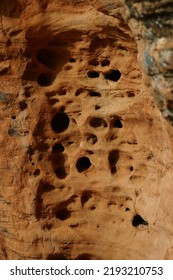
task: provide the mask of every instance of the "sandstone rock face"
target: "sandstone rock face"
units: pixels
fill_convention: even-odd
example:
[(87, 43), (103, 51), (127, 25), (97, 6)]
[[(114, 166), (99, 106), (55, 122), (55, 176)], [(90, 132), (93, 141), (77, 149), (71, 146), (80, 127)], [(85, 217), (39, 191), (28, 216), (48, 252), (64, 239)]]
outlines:
[[(0, 82), (1, 129), (0, 144), (1, 151), (0, 188), (0, 259), (171, 259), (173, 255), (172, 238), (173, 234), (172, 217), (173, 213), (172, 196), (172, 128), (164, 119), (155, 103), (150, 79), (145, 73), (146, 65), (157, 56), (170, 62), (171, 53), (163, 50), (164, 39), (159, 38), (156, 43), (152, 43), (147, 54), (143, 56), (146, 45), (145, 37), (146, 31), (145, 24), (138, 26), (135, 15), (130, 13), (137, 6), (139, 13), (141, 7), (138, 1), (133, 1), (133, 9), (129, 1), (120, 1), (46, 0), (42, 1), (26, 0), (4, 1), (0, 5), (1, 16), (0, 29)], [(163, 86), (159, 79), (163, 77), (160, 71), (156, 77), (156, 87)]]

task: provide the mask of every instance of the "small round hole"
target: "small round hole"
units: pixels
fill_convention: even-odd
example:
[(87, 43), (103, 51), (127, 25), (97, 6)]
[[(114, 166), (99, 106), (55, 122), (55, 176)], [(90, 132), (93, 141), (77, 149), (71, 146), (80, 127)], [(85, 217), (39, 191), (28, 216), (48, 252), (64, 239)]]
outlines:
[(101, 94), (97, 92), (90, 92), (89, 95), (91, 97), (101, 97)]
[(36, 169), (33, 174), (35, 175), (33, 176), (39, 176), (40, 174), (40, 169)]
[(119, 118), (115, 118), (112, 123), (112, 126), (115, 128), (122, 128), (123, 126), (121, 120)]
[(69, 117), (67, 116), (68, 115), (62, 112), (58, 112), (60, 113), (56, 113), (56, 114), (52, 120), (51, 122), (51, 126), (54, 131), (58, 133), (60, 133), (64, 131), (68, 128), (69, 124)]
[(135, 97), (135, 94), (132, 92), (128, 92), (127, 95), (129, 97)]
[(63, 221), (69, 218), (70, 218), (71, 214), (71, 212), (69, 210), (65, 209), (61, 209), (57, 211), (56, 214), (56, 218), (57, 218)]
[(77, 61), (76, 60), (75, 58), (70, 58), (69, 62), (73, 63)]
[(112, 81), (116, 82), (121, 78), (121, 74), (119, 70), (110, 70), (109, 72), (105, 73), (105, 78)]
[(99, 72), (95, 71), (90, 71), (87, 73), (89, 78), (98, 78), (100, 74)]
[(101, 61), (101, 65), (102, 67), (109, 66), (110, 65), (110, 61), (107, 59), (105, 59)]
[(90, 159), (87, 157), (82, 157), (80, 158), (79, 158), (76, 164), (76, 167), (79, 173), (83, 172), (84, 171), (88, 170), (91, 165)]
[(129, 170), (132, 172), (134, 170), (133, 166), (130, 166)]
[(105, 120), (101, 118), (92, 118), (89, 123), (90, 123), (90, 126), (94, 128), (106, 128), (107, 126), (107, 124)]
[(64, 148), (62, 144), (58, 143), (54, 145), (52, 149), (53, 154), (54, 153), (59, 152), (63, 152), (64, 150)]
[(102, 108), (98, 105), (96, 105), (95, 108), (95, 110), (98, 110)]
[(86, 138), (88, 143), (94, 145), (98, 140), (96, 135), (92, 134), (87, 134)]
[(132, 221), (132, 225), (135, 227), (138, 227), (140, 225), (148, 225), (148, 222), (143, 219), (140, 215), (136, 214), (133, 219)]
[(25, 110), (28, 106), (26, 102), (25, 101), (24, 99), (23, 101), (21, 101), (19, 102), (19, 106), (21, 111)]
[(89, 62), (90, 65), (97, 66), (99, 65), (99, 63), (97, 59), (91, 59)]

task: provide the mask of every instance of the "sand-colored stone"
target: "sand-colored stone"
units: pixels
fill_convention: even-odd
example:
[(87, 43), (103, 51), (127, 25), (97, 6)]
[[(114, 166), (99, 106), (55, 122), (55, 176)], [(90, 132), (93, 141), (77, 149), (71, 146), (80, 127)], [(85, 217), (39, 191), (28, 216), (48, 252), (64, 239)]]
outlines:
[[(127, 1), (118, 1), (48, 0), (40, 1), (28, 0), (8, 1), (3, 0), (0, 5), (1, 14), (0, 29), (0, 105), (1, 123), (0, 146), (0, 259), (173, 259), (172, 243), (173, 231), (172, 144), (172, 127), (163, 117), (154, 100), (154, 92), (145, 62), (146, 36), (146, 27), (132, 15)], [(160, 38), (156, 43), (152, 43), (149, 52), (154, 59), (163, 59), (168, 62), (165, 69), (160, 64), (159, 73), (170, 70), (173, 53), (163, 53), (164, 39), (172, 46), (171, 40)], [(163, 86), (162, 82), (157, 82), (157, 87)]]

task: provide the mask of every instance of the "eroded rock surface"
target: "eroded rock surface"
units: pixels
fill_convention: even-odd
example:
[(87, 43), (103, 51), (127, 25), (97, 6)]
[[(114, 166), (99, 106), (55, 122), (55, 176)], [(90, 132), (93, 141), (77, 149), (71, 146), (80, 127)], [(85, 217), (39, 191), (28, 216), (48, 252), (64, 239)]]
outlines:
[(155, 103), (150, 80), (146, 75), (142, 56), (146, 46), (144, 37), (139, 38), (139, 27), (130, 12), (129, 6), (122, 1), (94, 1), (58, 0), (32, 1), (14, 0), (9, 2), (4, 0), (0, 5), (1, 12), (0, 39), (1, 46), (0, 55), (0, 82), (1, 129), (0, 144), (1, 149), (0, 219), (0, 259), (172, 259), (172, 236), (173, 232), (172, 221), (173, 210), (172, 199), (172, 131), (170, 126), (163, 118)]

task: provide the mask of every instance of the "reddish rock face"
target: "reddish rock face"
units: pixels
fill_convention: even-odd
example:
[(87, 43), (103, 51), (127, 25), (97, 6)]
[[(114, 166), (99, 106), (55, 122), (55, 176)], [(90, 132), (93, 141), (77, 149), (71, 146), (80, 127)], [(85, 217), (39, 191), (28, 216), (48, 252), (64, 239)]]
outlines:
[[(123, 1), (93, 1), (59, 1), (49, 0), (41, 1), (14, 1), (3, 1), (0, 5), (1, 16), (0, 31), (0, 93), (1, 125), (0, 146), (1, 150), (0, 189), (0, 259), (172, 259), (172, 215), (173, 211), (172, 200), (172, 128), (163, 118), (154, 101), (150, 79), (146, 76), (143, 55), (146, 45), (145, 37), (146, 29), (144, 24), (140, 35), (140, 28), (128, 4)], [(150, 51), (155, 58), (157, 53), (152, 45)], [(157, 41), (157, 48), (162, 45), (162, 41)], [(164, 52), (165, 59), (170, 60)]]

